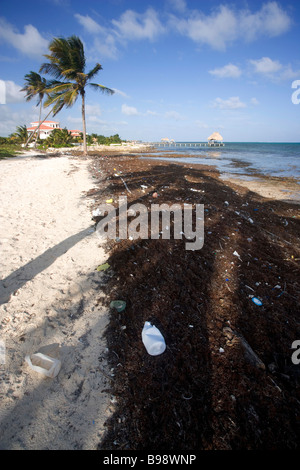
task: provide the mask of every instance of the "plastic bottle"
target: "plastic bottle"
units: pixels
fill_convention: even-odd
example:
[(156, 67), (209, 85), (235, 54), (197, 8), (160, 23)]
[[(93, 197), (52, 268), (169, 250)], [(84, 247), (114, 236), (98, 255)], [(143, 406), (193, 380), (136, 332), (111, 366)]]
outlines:
[(142, 333), (142, 340), (147, 351), (150, 355), (154, 356), (162, 354), (166, 350), (166, 346), (164, 338), (159, 330), (153, 325), (150, 322), (146, 321), (143, 328)]

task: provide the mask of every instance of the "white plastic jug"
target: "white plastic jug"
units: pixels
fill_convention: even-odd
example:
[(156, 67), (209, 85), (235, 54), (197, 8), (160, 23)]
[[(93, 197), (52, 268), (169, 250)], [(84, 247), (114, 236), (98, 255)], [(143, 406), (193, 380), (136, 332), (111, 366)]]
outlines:
[(166, 346), (164, 338), (159, 330), (153, 325), (150, 322), (146, 321), (143, 328), (142, 333), (142, 340), (147, 351), (150, 355), (154, 356), (162, 354), (166, 350)]

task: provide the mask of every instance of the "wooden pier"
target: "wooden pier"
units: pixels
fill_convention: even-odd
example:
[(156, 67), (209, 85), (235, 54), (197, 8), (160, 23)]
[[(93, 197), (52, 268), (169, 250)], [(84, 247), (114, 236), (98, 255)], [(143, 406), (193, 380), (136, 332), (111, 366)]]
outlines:
[(155, 147), (172, 148), (190, 148), (209, 147), (223, 147), (225, 144), (222, 142), (206, 142), (208, 143), (202, 142), (153, 142), (148, 144)]

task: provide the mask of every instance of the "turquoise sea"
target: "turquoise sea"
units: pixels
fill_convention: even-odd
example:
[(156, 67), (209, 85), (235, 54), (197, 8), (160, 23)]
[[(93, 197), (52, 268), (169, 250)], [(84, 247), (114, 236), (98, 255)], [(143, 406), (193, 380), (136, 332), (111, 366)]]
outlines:
[[(163, 158), (164, 154), (176, 154), (177, 158), (173, 161), (191, 163), (197, 163), (216, 166), (224, 175), (241, 177), (245, 179), (252, 177), (256, 174), (280, 177), (293, 177), (300, 185), (300, 143), (248, 143), (224, 142), (224, 147), (182, 147), (157, 147), (156, 158)], [(187, 142), (186, 144), (192, 144)]]

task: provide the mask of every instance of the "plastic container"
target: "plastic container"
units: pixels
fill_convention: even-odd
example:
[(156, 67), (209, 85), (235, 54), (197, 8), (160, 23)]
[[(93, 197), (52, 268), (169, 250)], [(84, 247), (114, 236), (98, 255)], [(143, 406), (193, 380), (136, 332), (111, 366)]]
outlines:
[(122, 312), (126, 307), (126, 302), (121, 300), (111, 301), (110, 306), (111, 308), (115, 308), (118, 312)]
[(252, 302), (256, 304), (258, 306), (262, 306), (262, 301), (256, 297), (253, 297), (252, 300)]
[(151, 324), (150, 322), (146, 321), (143, 328), (142, 333), (142, 340), (145, 347), (149, 355), (156, 356), (161, 354), (165, 351), (166, 347), (164, 338), (158, 328)]
[(57, 376), (60, 370), (61, 366), (61, 361), (41, 353), (35, 353), (30, 356), (26, 356), (25, 359), (31, 369), (43, 375), (48, 377), (53, 378)]

